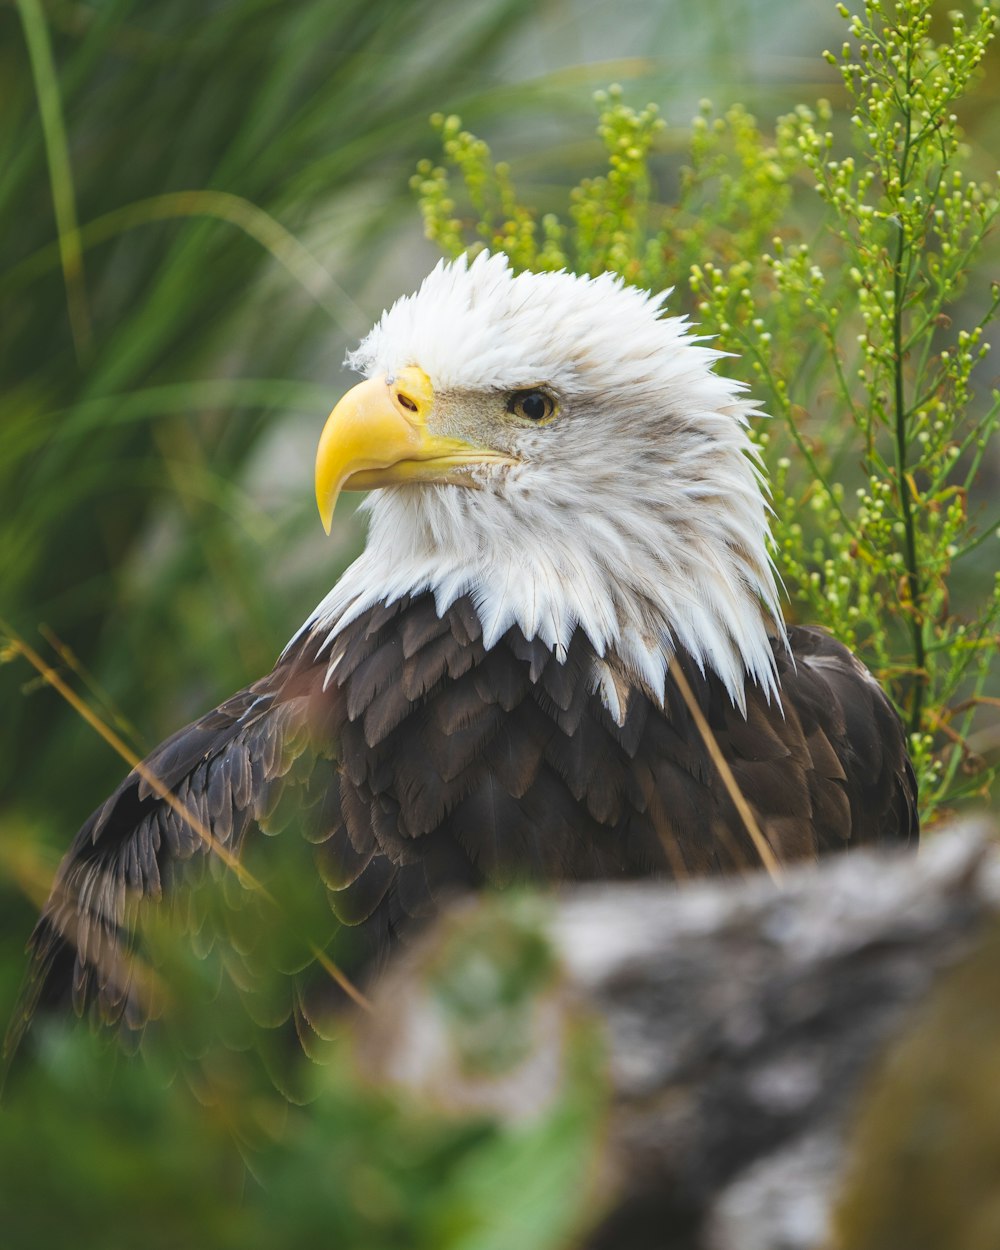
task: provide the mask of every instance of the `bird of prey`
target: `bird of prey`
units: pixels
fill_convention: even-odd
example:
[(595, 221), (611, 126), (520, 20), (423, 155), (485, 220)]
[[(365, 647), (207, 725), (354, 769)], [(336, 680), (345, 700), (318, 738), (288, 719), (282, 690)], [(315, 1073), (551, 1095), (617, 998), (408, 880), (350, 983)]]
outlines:
[(740, 385), (715, 371), (719, 356), (653, 296), (609, 276), (514, 272), (504, 254), (438, 264), (416, 292), (392, 305), (348, 360), (365, 378), (337, 403), (320, 437), (315, 475), (318, 506), (327, 531), (341, 491), (367, 491), (368, 543), (263, 677), (160, 745), (86, 821), (66, 855), (30, 944), (29, 982), (11, 1033), (16, 1038), (39, 1003), (67, 1002), (106, 1021), (141, 1019), (132, 974), (136, 907), (182, 888), (194, 861), (219, 854), (233, 867), (291, 799), (338, 925), (353, 926), (359, 976), (376, 967), (395, 940), (458, 891), (500, 885), (731, 872), (871, 843), (904, 844), (917, 839), (915, 784), (898, 716), (870, 673), (846, 648), (819, 629), (784, 626), (768, 540), (767, 488), (747, 424), (757, 410)]

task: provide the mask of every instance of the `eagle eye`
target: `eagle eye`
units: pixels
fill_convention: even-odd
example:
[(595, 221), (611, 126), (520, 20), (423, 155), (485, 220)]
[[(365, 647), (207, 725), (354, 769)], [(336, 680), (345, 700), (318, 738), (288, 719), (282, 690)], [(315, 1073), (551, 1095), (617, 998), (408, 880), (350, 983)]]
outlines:
[(555, 410), (555, 403), (551, 396), (539, 389), (534, 388), (513, 392), (509, 397), (506, 410), (511, 414), (536, 423), (546, 420), (552, 416)]

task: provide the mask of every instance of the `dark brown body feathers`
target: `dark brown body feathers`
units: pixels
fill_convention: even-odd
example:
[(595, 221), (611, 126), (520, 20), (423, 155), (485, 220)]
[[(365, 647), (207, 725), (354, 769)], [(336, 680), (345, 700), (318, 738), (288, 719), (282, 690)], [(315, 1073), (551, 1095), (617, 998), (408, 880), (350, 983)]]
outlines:
[[(631, 691), (619, 726), (592, 688), (593, 650), (581, 630), (573, 637), (564, 662), (514, 627), (488, 651), (471, 601), (460, 599), (439, 618), (430, 593), (371, 608), (323, 647), (324, 635), (303, 634), (270, 674), (165, 742), (146, 760), (147, 778), (133, 772), (80, 830), (58, 873), (53, 893), (31, 939), (29, 981), (10, 1035), (14, 1045), (38, 1005), (70, 999), (78, 1013), (94, 1005), (102, 1019), (140, 1024), (143, 1010), (131, 990), (128, 953), (138, 901), (176, 886), (191, 864), (211, 853), (203, 831), (236, 856), (256, 834), (294, 823), (315, 847), (315, 861), (337, 921), (357, 928), (358, 974), (378, 963), (398, 935), (435, 912), (446, 895), (479, 886), (660, 875), (673, 877), (754, 869), (760, 860), (672, 680), (662, 709), (638, 688)], [(803, 859), (861, 844), (908, 844), (917, 840), (916, 791), (899, 720), (880, 688), (844, 647), (819, 630), (792, 628), (789, 652), (775, 640), (782, 707), (749, 685), (746, 718), (734, 708), (720, 681), (681, 656), (684, 671), (742, 790), (779, 859)], [(202, 827), (201, 832), (157, 794), (147, 774), (157, 777)]]

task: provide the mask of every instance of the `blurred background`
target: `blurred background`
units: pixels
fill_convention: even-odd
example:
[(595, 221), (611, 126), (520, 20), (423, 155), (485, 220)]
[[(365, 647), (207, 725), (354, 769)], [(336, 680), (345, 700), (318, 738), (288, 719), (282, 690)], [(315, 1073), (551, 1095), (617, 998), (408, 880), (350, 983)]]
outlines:
[[(91, 0), (0, 0), (0, 623), (33, 647), (139, 753), (269, 669), (287, 639), (330, 587), (363, 540), (350, 495), (341, 501), (331, 540), (322, 533), (311, 494), (314, 443), (331, 406), (351, 381), (341, 366), (345, 354), (393, 298), (413, 288), (438, 257), (423, 237), (409, 179), (419, 158), (438, 155), (430, 114), (455, 112), (511, 166), (523, 199), (544, 208), (602, 163), (591, 94), (616, 81), (634, 105), (656, 101), (668, 125), (658, 140), (665, 198), (681, 164), (690, 120), (705, 96), (722, 108), (738, 100), (765, 122), (801, 102), (841, 98), (840, 78), (819, 57), (845, 30), (830, 0), (616, 0)], [(78, 826), (126, 771), (116, 752), (9, 647), (0, 668), (0, 1018), (6, 1021), (23, 968), (22, 950), (55, 866)], [(988, 81), (971, 132), (987, 136), (996, 122), (997, 98)], [(176, 1140), (187, 1141), (204, 1126), (177, 1110)]]

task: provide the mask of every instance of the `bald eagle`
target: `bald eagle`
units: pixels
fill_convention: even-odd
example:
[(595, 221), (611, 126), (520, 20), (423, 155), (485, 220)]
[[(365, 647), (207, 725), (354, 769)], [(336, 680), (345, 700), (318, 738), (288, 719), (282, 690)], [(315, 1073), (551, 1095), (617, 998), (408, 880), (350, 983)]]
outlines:
[(756, 405), (713, 367), (720, 356), (652, 296), (609, 276), (513, 272), (505, 255), (485, 255), (435, 267), (416, 293), (393, 304), (348, 360), (365, 378), (336, 405), (321, 434), (316, 463), (316, 498), (327, 531), (341, 491), (367, 491), (368, 544), (283, 651), (273, 671), (166, 741), (86, 821), (65, 857), (31, 942), (28, 987), (13, 1028), (15, 1038), (40, 1002), (66, 1001), (107, 1021), (141, 1014), (130, 989), (135, 906), (181, 887), (191, 862), (217, 853), (234, 862), (271, 822), (278, 801), (302, 797), (297, 822), (312, 844), (336, 923), (357, 928), (359, 975), (455, 891), (507, 884), (733, 872), (760, 865), (754, 824), (776, 860), (806, 859), (861, 844), (913, 842), (917, 836), (915, 784), (898, 716), (870, 673), (837, 641), (817, 629), (784, 626), (768, 540), (768, 509), (760, 461), (746, 430)]

